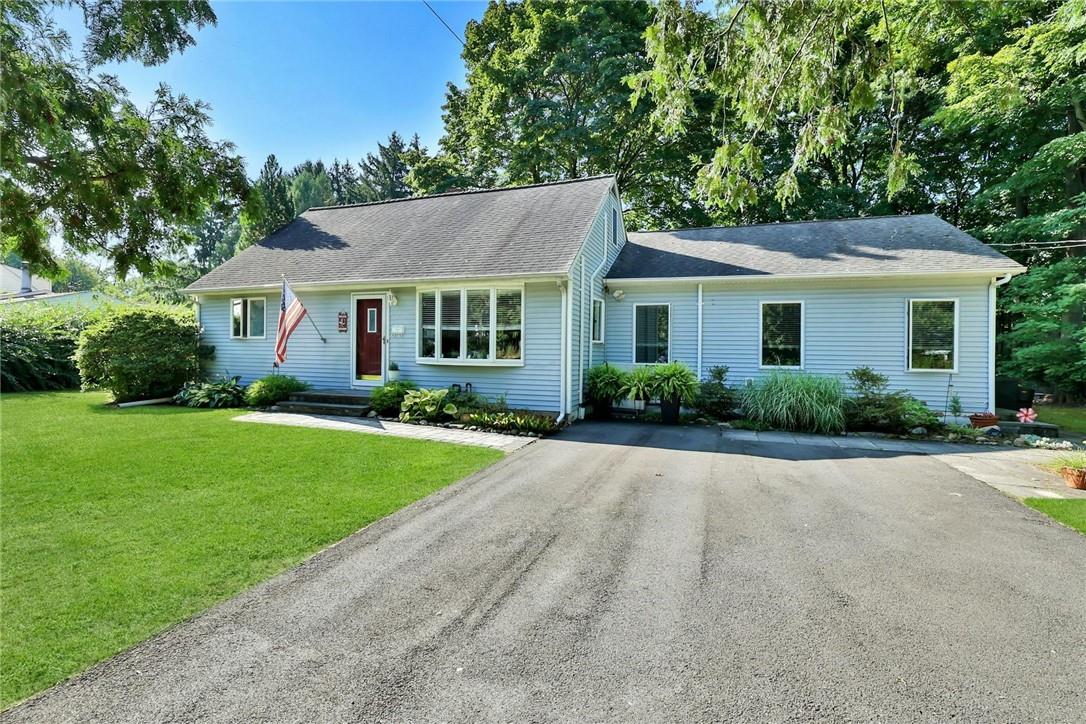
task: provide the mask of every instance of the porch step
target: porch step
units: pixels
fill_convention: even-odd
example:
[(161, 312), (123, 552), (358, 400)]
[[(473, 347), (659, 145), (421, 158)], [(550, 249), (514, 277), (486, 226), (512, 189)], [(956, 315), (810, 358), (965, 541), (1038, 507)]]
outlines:
[(317, 402), (288, 400), (279, 403), (273, 409), (281, 412), (324, 415), (354, 417), (364, 417), (370, 412), (371, 408), (368, 404), (351, 404), (332, 402)]
[(324, 405), (328, 404), (347, 405), (368, 405), (370, 397), (367, 393), (354, 390), (327, 390), (323, 391), (304, 391), (291, 394), (289, 398), (290, 402)]

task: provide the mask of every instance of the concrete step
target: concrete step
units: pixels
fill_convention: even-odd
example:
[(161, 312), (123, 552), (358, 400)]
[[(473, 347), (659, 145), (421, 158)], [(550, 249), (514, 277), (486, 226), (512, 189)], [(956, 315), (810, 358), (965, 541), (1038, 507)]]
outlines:
[(336, 391), (307, 391), (292, 393), (289, 398), (289, 402), (295, 402), (312, 404), (369, 405), (369, 395), (363, 392), (350, 390)]
[(276, 411), (294, 413), (340, 416), (355, 417), (364, 417), (370, 412), (371, 406), (363, 404), (350, 404), (331, 402), (319, 402), (286, 400), (271, 408)]

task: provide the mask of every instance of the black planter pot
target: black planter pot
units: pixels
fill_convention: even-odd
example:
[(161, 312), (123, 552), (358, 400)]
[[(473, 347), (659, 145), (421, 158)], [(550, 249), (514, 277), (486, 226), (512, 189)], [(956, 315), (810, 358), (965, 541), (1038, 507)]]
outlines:
[(676, 425), (679, 423), (680, 409), (680, 399), (669, 399), (661, 398), (660, 403), (662, 423), (670, 425)]
[(593, 400), (592, 405), (592, 413), (590, 417), (597, 420), (606, 420), (611, 418), (613, 405), (611, 400)]

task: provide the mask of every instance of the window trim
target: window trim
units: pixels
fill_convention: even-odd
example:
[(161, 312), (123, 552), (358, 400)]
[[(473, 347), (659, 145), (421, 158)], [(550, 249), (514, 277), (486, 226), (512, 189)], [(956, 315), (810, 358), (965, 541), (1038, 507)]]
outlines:
[[(252, 297), (231, 297), (229, 301), (229, 320), (230, 338), (239, 340), (248, 339), (265, 339), (267, 330), (267, 298), (262, 296), (254, 296)], [(263, 317), (263, 334), (258, 336), (248, 335), (250, 324), (250, 301), (259, 301), (263, 302)], [(233, 309), (236, 302), (243, 302), (243, 315), (242, 334), (238, 335), (234, 335), (233, 320)]]
[[(910, 373), (958, 374), (960, 315), (960, 298), (908, 297), (906, 301), (907, 331), (905, 355), (905, 371)], [(914, 302), (950, 302), (954, 303), (953, 334), (953, 363), (951, 368), (912, 368), (912, 357), (913, 317), (912, 311)]]
[[(449, 366), (516, 367), (525, 366), (526, 295), (523, 283), (497, 284), (482, 284), (422, 286), (416, 288), (415, 321), (415, 341), (416, 363), (422, 365)], [(520, 325), (520, 359), (497, 359), (497, 295), (499, 291), (516, 291), (520, 293), (521, 304)], [(467, 295), (469, 291), (490, 291), (490, 341), (489, 357), (485, 359), (467, 357)], [(460, 316), (461, 356), (456, 358), (441, 358), (441, 294), (455, 291), (460, 292)], [(425, 293), (433, 293), (435, 298), (435, 338), (434, 357), (423, 357), (419, 355), (421, 347), (421, 296)]]
[[(671, 302), (640, 302), (633, 304), (632, 323), (632, 346), (631, 350), (632, 354), (631, 358), (632, 364), (641, 366), (665, 364), (670, 363), (675, 358), (671, 355), (672, 345), (672, 335), (673, 331)], [(668, 337), (667, 362), (636, 362), (637, 342), (637, 309), (640, 307), (658, 307), (663, 306), (667, 308), (668, 312)]]
[[(604, 298), (597, 296), (593, 296), (591, 300), (590, 317), (590, 331), (591, 343), (596, 344), (603, 344), (605, 341), (605, 324), (606, 304)], [(599, 330), (600, 336), (596, 338), (592, 336), (592, 315), (594, 312), (596, 302), (600, 302), (600, 307)]]
[[(781, 300), (773, 299), (767, 300), (759, 300), (759, 319), (757, 345), (757, 352), (760, 370), (772, 370), (776, 369), (789, 370), (805, 370), (806, 354), (806, 309), (804, 300), (790, 299)], [(769, 304), (798, 304), (800, 308), (800, 365), (766, 365), (763, 357), (764, 307)]]

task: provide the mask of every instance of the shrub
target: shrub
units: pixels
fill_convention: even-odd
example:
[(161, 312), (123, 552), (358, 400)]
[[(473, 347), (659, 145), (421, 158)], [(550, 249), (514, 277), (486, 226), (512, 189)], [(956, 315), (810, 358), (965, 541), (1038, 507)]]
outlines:
[(245, 394), (246, 402), (252, 407), (269, 407), (289, 398), (292, 393), (304, 391), (309, 388), (308, 384), (292, 376), (273, 374), (255, 381), (249, 386)]
[(546, 415), (524, 412), (509, 411), (511, 412), (476, 412), (469, 415), (467, 419), (467, 424), (489, 430), (504, 432), (508, 431), (527, 432), (542, 435), (549, 434), (557, 430), (557, 425), (554, 418)]
[(591, 400), (598, 402), (612, 403), (625, 395), (625, 387), (627, 380), (627, 373), (616, 367), (607, 363), (603, 363), (588, 370), (585, 381), (585, 392)]
[(0, 309), (0, 346), (4, 358), (0, 367), (0, 390), (7, 392), (16, 391), (68, 389), (78, 388), (80, 384), (79, 372), (73, 359), (80, 332), (105, 314), (103, 310), (29, 303), (3, 305)]
[(653, 398), (655, 385), (654, 368), (645, 366), (635, 368), (625, 375), (625, 382), (622, 389), (622, 397), (634, 400), (649, 402)]
[(742, 396), (743, 408), (746, 417), (776, 429), (804, 432), (835, 433), (843, 430), (845, 425), (844, 407), (846, 398), (844, 385), (834, 377), (779, 371), (774, 371), (744, 388)]
[(240, 378), (235, 376), (211, 382), (187, 382), (173, 398), (175, 403), (189, 407), (226, 408), (244, 406), (246, 399), (246, 390), (240, 383)]
[(725, 420), (732, 416), (736, 401), (736, 393), (726, 385), (728, 366), (713, 366), (708, 371), (708, 380), (700, 383), (698, 393), (691, 406), (699, 415), (719, 420)]
[(906, 433), (917, 427), (933, 428), (941, 426), (939, 416), (922, 402), (903, 391), (888, 392), (889, 378), (868, 367), (860, 367), (850, 371), (847, 376), (854, 395), (845, 402), (846, 427), (851, 430), (878, 431), (900, 433)]
[(407, 392), (418, 388), (415, 383), (406, 380), (389, 382), (373, 390), (371, 396), (370, 403), (373, 409), (381, 416), (390, 417), (399, 415), (404, 398)]
[(85, 329), (80, 336), (75, 356), (84, 389), (100, 387), (110, 391), (117, 402), (171, 396), (187, 381), (198, 375), (198, 326), (191, 310), (174, 307), (149, 307), (123, 308), (105, 315), (101, 320)]
[(438, 422), (452, 419), (457, 413), (457, 406), (447, 401), (449, 389), (419, 389), (406, 391), (401, 408), (400, 418), (401, 422), (414, 422), (419, 421)]
[(734, 429), (756, 431), (768, 431), (772, 429), (771, 426), (763, 422), (744, 418), (731, 421), (729, 424)]
[(691, 403), (696, 398), (699, 386), (698, 379), (691, 369), (681, 362), (674, 361), (666, 364), (656, 366), (652, 368), (652, 386), (653, 396), (663, 400)]
[(1073, 452), (1066, 455), (1058, 457), (1043, 466), (1057, 472), (1063, 468), (1069, 468), (1073, 470), (1086, 470), (1086, 452)]

